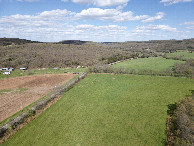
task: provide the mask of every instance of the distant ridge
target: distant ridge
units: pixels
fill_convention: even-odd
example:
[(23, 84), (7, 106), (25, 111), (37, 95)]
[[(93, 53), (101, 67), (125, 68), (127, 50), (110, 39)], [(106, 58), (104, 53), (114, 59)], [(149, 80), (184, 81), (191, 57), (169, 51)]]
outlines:
[(58, 44), (68, 44), (81, 45), (86, 43), (90, 41), (88, 41), (74, 40), (64, 40), (57, 43)]
[(24, 39), (14, 38), (0, 38), (0, 44), (1, 46), (14, 45), (12, 44), (19, 45), (29, 43), (40, 43), (42, 42), (28, 40)]

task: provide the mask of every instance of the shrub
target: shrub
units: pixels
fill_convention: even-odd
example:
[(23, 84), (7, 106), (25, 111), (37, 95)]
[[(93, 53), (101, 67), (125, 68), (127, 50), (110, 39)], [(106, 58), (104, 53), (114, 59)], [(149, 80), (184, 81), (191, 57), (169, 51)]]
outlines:
[(190, 97), (183, 100), (178, 104), (177, 105), (172, 117), (173, 117), (172, 122), (174, 126), (172, 130), (174, 132), (175, 138), (173, 143), (175, 144), (173, 145), (184, 146), (189, 145), (193, 145), (194, 143), (194, 132), (193, 134), (194, 129), (193, 124), (194, 126), (194, 118), (193, 120), (194, 114), (194, 97)]
[(175, 74), (188, 75), (194, 75), (194, 60), (193, 59), (191, 60), (187, 60), (186, 63), (183, 64), (175, 63), (173, 70)]

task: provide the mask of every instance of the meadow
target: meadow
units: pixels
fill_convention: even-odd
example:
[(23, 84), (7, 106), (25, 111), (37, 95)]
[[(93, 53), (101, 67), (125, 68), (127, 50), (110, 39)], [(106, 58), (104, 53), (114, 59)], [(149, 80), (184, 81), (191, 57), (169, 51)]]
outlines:
[(87, 68), (61, 68), (56, 69), (50, 68), (42, 68), (40, 69), (31, 69), (23, 71), (23, 70), (16, 69), (12, 72), (11, 73), (10, 75), (4, 75), (2, 70), (1, 72), (0, 70), (0, 79), (3, 79), (15, 77), (25, 76), (34, 75), (52, 74), (57, 74), (72, 73), (77, 72), (81, 73), (86, 72)]
[(112, 66), (117, 68), (121, 67), (129, 70), (135, 69), (133, 70), (138, 71), (149, 70), (159, 72), (167, 70), (168, 68), (172, 68), (173, 67), (175, 63), (184, 63), (184, 61), (175, 60), (162, 58), (163, 57), (150, 57), (148, 58), (140, 58), (127, 61), (125, 61), (118, 63), (117, 63)]
[(173, 104), (191, 94), (190, 90), (194, 90), (194, 80), (187, 78), (168, 77), (148, 76), (125, 75), (92, 74), (80, 82), (72, 89), (64, 94), (64, 96), (55, 104), (18, 132), (6, 142), (2, 145), (85, 145), (149, 145), (156, 145), (161, 146), (165, 145), (166, 137), (166, 122), (168, 106), (169, 104)]
[(186, 50), (177, 50), (176, 52), (172, 53), (168, 53), (167, 56), (169, 58), (175, 58), (173, 57), (180, 58), (181, 57), (183, 59), (194, 59), (194, 52), (192, 52), (192, 53)]

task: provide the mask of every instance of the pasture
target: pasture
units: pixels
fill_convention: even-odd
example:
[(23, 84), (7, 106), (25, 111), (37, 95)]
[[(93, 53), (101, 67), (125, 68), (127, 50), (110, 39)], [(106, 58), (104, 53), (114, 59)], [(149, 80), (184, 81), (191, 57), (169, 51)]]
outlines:
[(194, 80), (186, 78), (167, 77), (149, 76), (122, 75), (94, 74), (89, 76), (80, 82), (72, 89), (64, 94), (64, 95), (57, 103), (53, 105), (25, 127), (18, 132), (6, 142), (2, 145), (37, 145), (41, 146), (46, 145), (134, 145), (156, 145), (161, 146), (165, 145), (166, 137), (166, 131), (167, 106), (176, 102), (188, 95), (192, 95), (190, 91), (194, 89)]
[(148, 70), (157, 72), (161, 72), (167, 70), (168, 68), (172, 68), (176, 62), (179, 63), (184, 63), (184, 61), (179, 61), (170, 59), (166, 59), (161, 57), (152, 57), (148, 58), (140, 58), (127, 61), (125, 61), (118, 63), (114, 64), (113, 67), (120, 68), (120, 67), (124, 68), (128, 70), (130, 70), (134, 69), (134, 70), (139, 72), (140, 70), (140, 72), (144, 70)]
[(176, 57), (176, 58), (180, 58), (180, 57), (184, 59), (194, 59), (194, 52), (191, 53), (191, 52), (184, 50), (177, 50), (177, 51), (173, 53), (169, 53), (168, 52), (167, 57), (171, 58)]
[(21, 110), (25, 107), (31, 104), (46, 95), (50, 92), (56, 87), (60, 86), (64, 84), (75, 76), (74, 74), (52, 74), (48, 75), (37, 75), (31, 76), (19, 77), (7, 79), (1, 79), (0, 86), (0, 122), (4, 120), (17, 112)]
[(86, 71), (88, 69), (86, 68), (78, 68), (80, 69), (72, 68), (61, 68), (57, 69), (49, 68), (42, 68), (38, 69), (31, 69), (23, 71), (22, 71), (18, 69), (16, 69), (12, 72), (11, 73), (10, 75), (3, 75), (3, 71), (0, 71), (0, 79), (5, 79), (15, 77), (27, 76), (32, 75), (36, 75), (51, 74), (58, 74), (69, 73), (78, 72), (82, 73)]

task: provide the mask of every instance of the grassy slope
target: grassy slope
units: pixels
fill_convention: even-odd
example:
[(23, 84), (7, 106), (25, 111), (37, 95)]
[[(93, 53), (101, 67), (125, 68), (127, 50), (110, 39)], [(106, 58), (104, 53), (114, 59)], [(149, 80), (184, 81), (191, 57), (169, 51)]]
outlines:
[(170, 59), (166, 59), (161, 57), (152, 57), (148, 58), (141, 58), (135, 59), (128, 61), (126, 61), (112, 65), (115, 67), (125, 67), (127, 69), (134, 69), (138, 71), (145, 70), (150, 70), (157, 71), (161, 72), (159, 71), (164, 71), (169, 68), (172, 68), (173, 67), (175, 62), (182, 63), (180, 62), (184, 63), (184, 61), (179, 61)]
[(165, 77), (141, 76), (115, 75), (90, 75), (79, 83), (71, 90), (64, 95), (59, 101), (24, 128), (3, 145), (83, 145), (159, 145), (164, 145), (166, 136), (165, 131), (166, 127), (167, 109), (167, 105), (176, 102), (190, 93), (189, 90), (194, 88), (194, 80), (185, 78)]
[(168, 52), (167, 57), (182, 57), (184, 59), (194, 59), (194, 52), (190, 53), (187, 51), (178, 51), (174, 53), (169, 53)]

